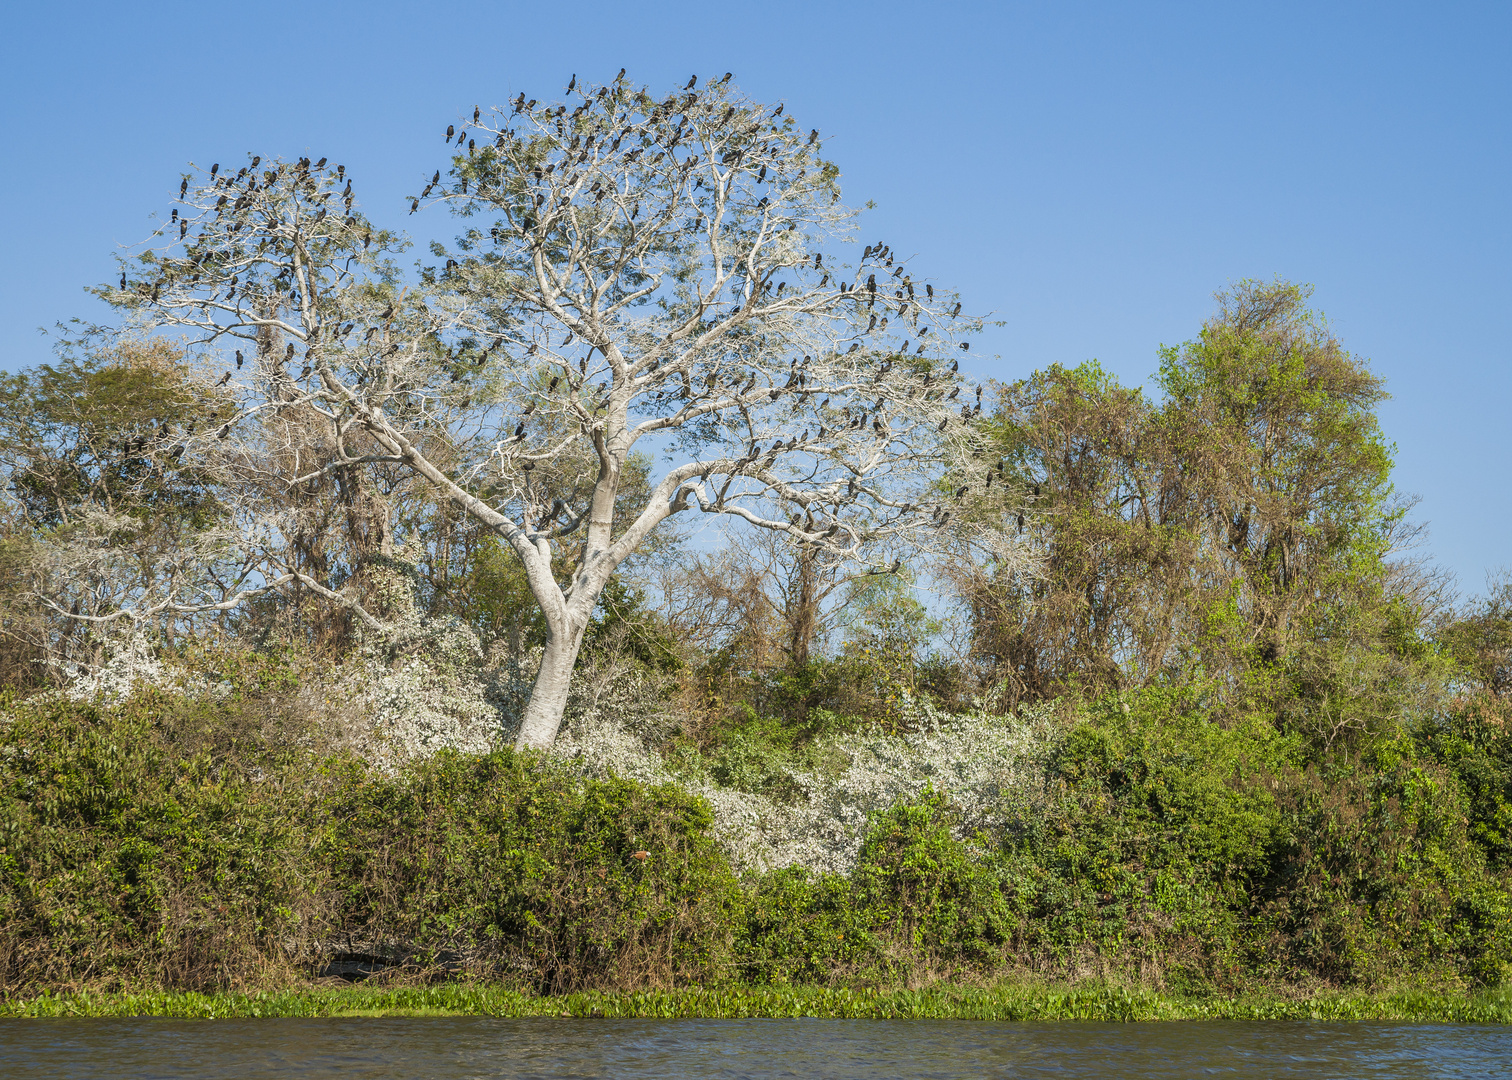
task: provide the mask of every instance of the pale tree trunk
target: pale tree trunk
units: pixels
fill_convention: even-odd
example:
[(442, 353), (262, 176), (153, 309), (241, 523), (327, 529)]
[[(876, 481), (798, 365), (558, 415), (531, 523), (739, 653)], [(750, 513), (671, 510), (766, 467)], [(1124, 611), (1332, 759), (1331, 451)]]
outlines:
[(569, 615), (564, 626), (555, 625), (548, 619), (548, 635), (540, 666), (515, 744), (515, 749), (548, 749), (554, 744), (569, 696), (571, 680), (586, 628), (587, 618), (579, 619)]

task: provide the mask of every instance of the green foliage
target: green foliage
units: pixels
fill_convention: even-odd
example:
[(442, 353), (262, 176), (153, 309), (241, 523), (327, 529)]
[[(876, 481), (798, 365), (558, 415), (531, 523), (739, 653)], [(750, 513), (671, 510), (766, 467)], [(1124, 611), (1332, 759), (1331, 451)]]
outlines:
[(0, 740), (0, 988), (165, 986), (208, 988), (283, 981), (338, 954), (352, 953), (424, 971), (484, 971), (538, 988), (662, 985), (724, 977), (740, 897), (726, 861), (708, 836), (709, 808), (677, 788), (574, 780), (549, 763), (503, 751), (480, 757), (441, 755), (394, 776), (374, 774), (352, 759), (320, 752), (318, 732), (294, 721), (288, 670), (277, 662), (222, 669), (227, 693), (214, 705), (150, 693), (112, 710), (52, 699), (6, 704)]
[(707, 806), (673, 786), (647, 787), (623, 780), (576, 783), (538, 761), (501, 750), (481, 758), (445, 753), (391, 779), (348, 770), (333, 792), (318, 851), (340, 889), (343, 924), (350, 933), (375, 942), (424, 943), (424, 960), (448, 960), (497, 974), (525, 972), (533, 985), (556, 992), (595, 986), (671, 985), (722, 976), (730, 963), (729, 938), (738, 896), (727, 864), (706, 833), (711, 820)]
[(897, 805), (874, 817), (857, 865), (849, 878), (788, 867), (759, 881), (748, 908), (740, 957), (748, 979), (773, 982), (925, 982), (955, 975), (987, 974), (1008, 960), (1015, 920), (990, 853), (980, 845), (959, 841), (951, 835), (952, 815), (939, 793), (928, 789), (917, 802)]
[(45, 995), (0, 1003), (0, 1017), (139, 1017), (230, 1018), (476, 1015), (507, 1017), (645, 1018), (658, 1019), (789, 1017), (840, 1019), (953, 1019), (1007, 1021), (1325, 1020), (1503, 1024), (1512, 1022), (1512, 992), (1444, 993), (1408, 989), (1373, 995), (1262, 993), (1241, 996), (1177, 995), (1118, 983), (1090, 981), (1077, 986), (1012, 981), (989, 987), (944, 986), (915, 990), (811, 986), (727, 985), (660, 991), (533, 996), (506, 985), (465, 983), (393, 988), (367, 986), (250, 993), (201, 993)]
[(160, 701), (148, 699), (116, 713), (54, 700), (8, 708), (0, 732), (0, 985), (168, 985), (193, 987), (236, 986), (268, 967), (283, 967), (285, 939), (303, 937), (316, 907), (302, 853), (315, 791), (293, 770), (277, 785), (258, 783), (241, 764), (194, 742), (179, 753), (160, 737), (164, 723), (195, 727), (183, 717), (168, 718)]

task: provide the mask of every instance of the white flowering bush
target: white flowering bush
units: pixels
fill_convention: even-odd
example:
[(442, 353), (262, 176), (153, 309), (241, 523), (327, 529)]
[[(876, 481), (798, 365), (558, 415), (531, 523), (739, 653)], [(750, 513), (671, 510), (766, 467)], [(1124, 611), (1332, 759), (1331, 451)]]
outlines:
[(740, 869), (753, 871), (796, 865), (819, 871), (847, 872), (854, 867), (871, 814), (920, 794), (928, 784), (945, 795), (959, 813), (959, 833), (997, 832), (1041, 797), (1044, 766), (1058, 739), (1060, 726), (1049, 707), (1021, 710), (1017, 716), (995, 716), (981, 712), (951, 717), (922, 702), (907, 702), (904, 709), (913, 731), (895, 736), (880, 732), (831, 736), (816, 741), (811, 758), (834, 764), (815, 770), (788, 769), (786, 778), (798, 797), (786, 801), (717, 785), (708, 776), (674, 770), (641, 740), (606, 716), (581, 717), (559, 740), (555, 751), (588, 775), (613, 773), (649, 782), (680, 782), (709, 801), (714, 812), (716, 837)]
[(65, 668), (66, 681), (63, 687), (63, 695), (74, 701), (100, 701), (107, 704), (119, 703), (141, 687), (165, 685), (171, 678), (171, 673), (158, 657), (153, 644), (141, 628), (134, 627), (103, 643), (103, 662), (93, 667), (71, 662)]

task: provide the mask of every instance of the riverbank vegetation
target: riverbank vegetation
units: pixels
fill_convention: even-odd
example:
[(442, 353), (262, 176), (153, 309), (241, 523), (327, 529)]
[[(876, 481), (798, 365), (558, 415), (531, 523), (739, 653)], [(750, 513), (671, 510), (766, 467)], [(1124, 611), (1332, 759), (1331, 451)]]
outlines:
[[(528, 503), (549, 508), (530, 582), (503, 527), (456, 508), (491, 481), (452, 453), (440, 412), (405, 414), (440, 472), (397, 468), (393, 452), (331, 443), (318, 415), (325, 389), (239, 408), (203, 353), (169, 338), (92, 335), (51, 365), (0, 381), (0, 627), (0, 994), (13, 1014), (298, 1015), (429, 1009), (521, 1015), (818, 1015), (1504, 1019), (1512, 961), (1512, 586), (1461, 600), (1418, 547), (1375, 413), (1385, 388), (1284, 282), (1235, 286), (1193, 342), (1162, 351), (1155, 395), (1122, 386), (1096, 364), (1040, 370), (944, 417), (952, 453), (909, 464), (909, 503), (855, 482), (839, 501), (909, 527), (840, 534), (821, 503), (768, 477), (762, 515), (709, 541), (662, 527), (606, 572), (551, 721), (522, 739), (537, 674), (563, 630), (536, 603), (593, 560), (575, 472), (527, 477)], [(887, 448), (886, 395), (956, 409), (958, 362), (845, 352), (895, 378), (876, 406), (842, 420)], [(488, 355), (425, 339), (451, 395), (488, 402)], [(651, 500), (656, 461), (622, 454), (614, 490)], [(256, 342), (273, 392), (294, 349), (263, 327)], [(304, 200), (316, 187), (307, 163), (267, 175)], [(900, 323), (916, 284), (900, 277), (892, 300)], [(361, 302), (395, 310), (377, 279)], [(756, 450), (724, 465), (749, 480)], [(794, 356), (781, 391), (807, 385)], [(255, 432), (225, 443), (232, 415)]]
[(499, 986), (450, 983), (436, 986), (395, 988), (356, 987), (245, 993), (78, 994), (0, 1001), (0, 1016), (43, 1018), (84, 1017), (172, 1017), (197, 1019), (470, 1015), (575, 1019), (628, 1018), (666, 1019), (799, 1017), (829, 1019), (928, 1019), (1139, 1022), (1189, 1020), (1308, 1020), (1341, 1022), (1512, 1023), (1512, 1001), (1504, 990), (1467, 994), (1403, 991), (1386, 994), (1250, 995), (1241, 997), (1181, 996), (1122, 985), (1067, 986), (1011, 984), (988, 988), (939, 987), (915, 991), (808, 987), (732, 987), (616, 993), (590, 992), (542, 998)]

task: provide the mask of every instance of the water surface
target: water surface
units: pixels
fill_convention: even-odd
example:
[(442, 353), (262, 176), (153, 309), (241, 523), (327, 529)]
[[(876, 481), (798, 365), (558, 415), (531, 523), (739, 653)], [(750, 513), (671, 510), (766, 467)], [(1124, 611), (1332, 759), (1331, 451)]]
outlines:
[(504, 1019), (476, 1018), (271, 1019), (257, 1020), (38, 1019), (0, 1021), (0, 1076), (16, 1080), (75, 1078), (406, 1078), (647, 1077), (663, 1080), (698, 1077), (951, 1078), (955, 1077), (1332, 1078), (1512, 1077), (1512, 1028), (1497, 1026), (1311, 1022), (1023, 1023), (977, 1021)]

